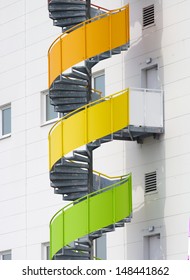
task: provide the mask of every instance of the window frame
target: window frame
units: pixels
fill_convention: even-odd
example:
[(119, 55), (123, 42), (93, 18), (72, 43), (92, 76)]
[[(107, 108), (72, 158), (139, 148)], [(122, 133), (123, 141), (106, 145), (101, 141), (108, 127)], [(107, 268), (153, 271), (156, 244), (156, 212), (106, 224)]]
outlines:
[[(11, 136), (12, 130), (12, 110), (11, 103), (10, 103), (0, 106), (0, 139), (3, 139)], [(7, 109), (9, 109), (9, 107), (11, 111), (10, 112), (10, 132), (8, 133), (3, 134), (3, 111)]]
[(95, 89), (96, 89), (95, 86), (95, 79), (101, 76), (104, 76), (104, 82), (105, 90), (103, 91), (105, 91), (101, 96), (101, 97), (105, 97), (106, 95), (106, 91), (105, 76), (105, 70), (102, 70), (98, 71), (92, 74), (92, 79), (93, 77), (92, 82), (92, 88)]
[(61, 113), (57, 112), (57, 117), (49, 120), (47, 120), (46, 116), (47, 108), (46, 103), (47, 105), (47, 100), (46, 98), (48, 94), (49, 96), (49, 90), (47, 89), (42, 91), (41, 92), (41, 126), (47, 125), (55, 122), (61, 117)]
[(42, 250), (41, 252), (42, 254), (42, 260), (50, 260), (50, 259), (48, 255), (48, 251), (50, 254), (50, 242), (46, 242), (41, 244), (42, 248), (41, 246)]
[(10, 250), (4, 250), (6, 251), (1, 251), (0, 254), (0, 260), (5, 260), (2, 258), (6, 255), (10, 255), (11, 256), (10, 260), (12, 260), (12, 251)]

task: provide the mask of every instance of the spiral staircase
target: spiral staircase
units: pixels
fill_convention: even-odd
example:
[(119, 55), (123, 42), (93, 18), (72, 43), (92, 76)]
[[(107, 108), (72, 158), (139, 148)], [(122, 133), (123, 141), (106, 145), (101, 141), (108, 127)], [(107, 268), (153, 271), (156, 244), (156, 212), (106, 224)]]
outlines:
[(112, 178), (93, 171), (93, 151), (105, 143), (115, 140), (131, 140), (141, 142), (143, 138), (151, 135), (155, 136), (163, 131), (157, 130), (130, 126), (129, 115), (129, 88), (115, 94), (102, 98), (91, 88), (92, 67), (101, 61), (127, 50), (129, 46), (129, 5), (111, 11), (94, 5), (90, 5), (90, 1), (70, 0), (48, 0), (49, 15), (55, 26), (61, 27), (63, 32), (51, 45), (48, 52), (49, 95), (55, 111), (62, 113), (63, 117), (52, 127), (49, 133), (49, 165), (51, 186), (56, 194), (61, 194), (64, 201), (73, 201), (55, 214), (50, 223), (50, 259), (81, 260), (93, 259), (93, 241), (106, 233), (113, 231), (118, 227), (122, 227), (131, 220), (132, 212), (132, 188), (131, 175)]

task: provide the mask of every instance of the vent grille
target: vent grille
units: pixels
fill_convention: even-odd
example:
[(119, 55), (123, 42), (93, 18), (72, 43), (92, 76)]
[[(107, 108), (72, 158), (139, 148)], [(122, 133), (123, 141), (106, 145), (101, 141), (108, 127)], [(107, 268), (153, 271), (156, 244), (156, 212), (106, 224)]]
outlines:
[(155, 16), (154, 5), (154, 4), (147, 7), (143, 8), (143, 27), (149, 27), (147, 26), (151, 25), (155, 23)]
[(157, 190), (157, 174), (155, 170), (154, 172), (146, 173), (145, 176), (145, 193), (149, 193)]

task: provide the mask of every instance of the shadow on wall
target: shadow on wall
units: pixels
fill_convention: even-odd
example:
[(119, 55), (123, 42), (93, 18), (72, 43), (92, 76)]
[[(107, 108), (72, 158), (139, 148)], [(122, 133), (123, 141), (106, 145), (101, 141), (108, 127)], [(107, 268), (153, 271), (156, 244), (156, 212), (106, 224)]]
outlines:
[[(165, 259), (167, 250), (166, 246), (165, 237), (166, 233), (163, 219), (165, 206), (165, 164), (164, 160), (165, 154), (165, 147), (162, 134), (158, 140), (149, 137), (145, 139), (143, 144), (138, 144), (135, 142), (125, 142), (126, 156), (126, 168), (127, 172), (132, 172), (133, 182), (133, 218), (131, 223), (126, 226), (126, 246), (125, 251), (126, 255), (126, 259)], [(125, 82), (125, 87), (149, 88), (162, 89), (163, 82), (160, 78), (164, 76), (162, 67), (163, 63), (161, 44), (162, 40), (163, 17), (162, 12), (162, 1), (152, 0), (143, 0), (135, 1), (132, 0), (128, 1), (124, 1), (124, 5), (129, 1), (130, 8), (131, 45), (127, 53), (123, 55), (123, 66), (124, 64), (123, 74)], [(157, 190), (145, 195), (145, 174), (150, 173), (156, 171), (157, 183)], [(148, 13), (146, 15), (146, 8), (150, 8)]]

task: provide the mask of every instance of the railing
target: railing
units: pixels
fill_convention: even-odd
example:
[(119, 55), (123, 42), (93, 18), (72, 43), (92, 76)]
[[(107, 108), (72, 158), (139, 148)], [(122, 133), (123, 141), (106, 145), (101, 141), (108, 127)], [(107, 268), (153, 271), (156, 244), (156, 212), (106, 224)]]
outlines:
[(49, 64), (48, 68), (49, 82), (49, 88), (53, 81), (66, 70), (72, 66), (80, 62), (97, 55), (109, 50), (116, 48), (125, 44), (129, 43), (129, 7), (128, 5), (118, 9), (114, 10), (104, 14), (99, 15), (75, 26), (65, 32), (54, 41), (50, 47), (48, 53), (48, 60)]
[(128, 89), (103, 98), (86, 105), (68, 114), (64, 117), (56, 122), (49, 132), (49, 169), (51, 170), (52, 167), (56, 162), (58, 160), (68, 153), (74, 150), (79, 147), (117, 131), (125, 127), (129, 124), (129, 112)]
[(130, 88), (130, 96), (129, 100), (130, 100), (129, 104), (130, 112), (130, 125), (133, 125), (139, 127), (148, 127), (163, 128), (163, 91), (161, 90), (156, 89), (138, 88)]
[(126, 175), (126, 178), (120, 181), (113, 185), (97, 191), (92, 193), (77, 200), (69, 204), (57, 212), (52, 218), (50, 222), (50, 249), (51, 247), (50, 257), (52, 258), (54, 254), (63, 247), (75, 240), (100, 229), (115, 223), (125, 218), (130, 216), (132, 211), (132, 188), (131, 175)]

